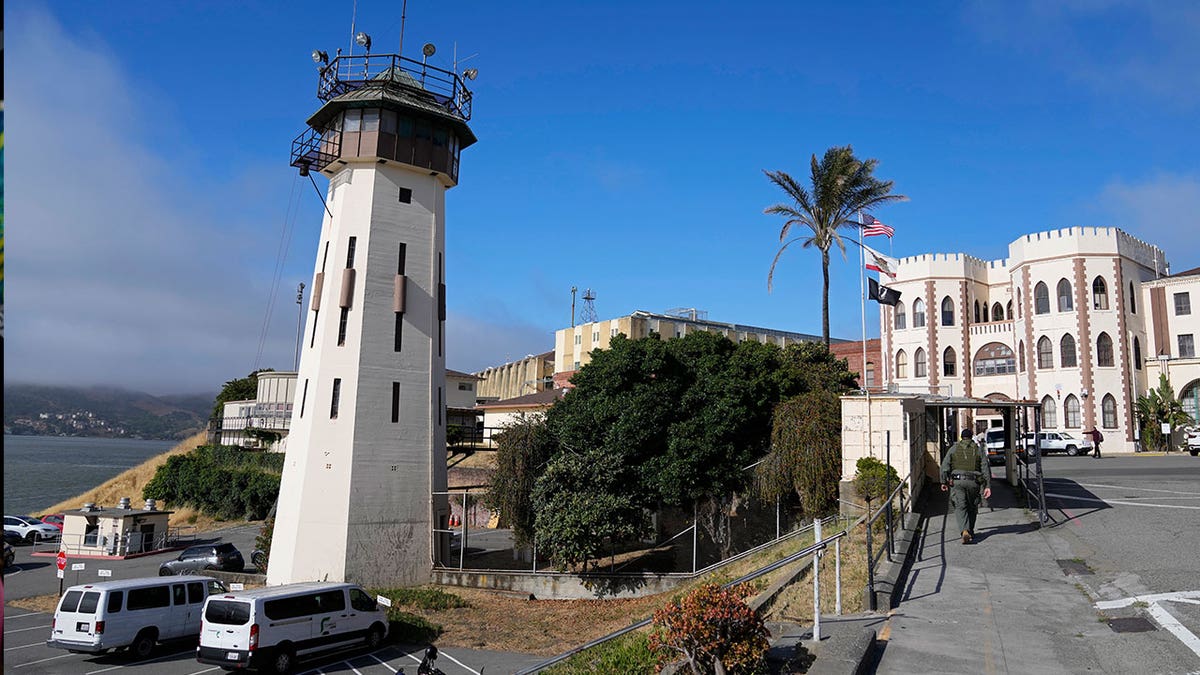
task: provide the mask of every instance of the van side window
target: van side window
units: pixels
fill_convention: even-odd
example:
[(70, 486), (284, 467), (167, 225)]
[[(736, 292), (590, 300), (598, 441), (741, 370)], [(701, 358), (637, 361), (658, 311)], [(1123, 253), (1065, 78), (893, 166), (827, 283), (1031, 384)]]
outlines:
[(357, 588), (350, 589), (350, 600), (352, 608), (359, 611), (376, 611), (376, 602), (363, 591)]
[(226, 586), (221, 582), (217, 580), (210, 580), (207, 582), (208, 586), (208, 595), (215, 595), (227, 592)]
[(171, 603), (171, 593), (169, 585), (133, 589), (129, 591), (126, 609), (130, 611), (163, 607), (168, 607)]
[(109, 593), (107, 605), (107, 611), (109, 614), (120, 612), (123, 604), (123, 591), (110, 591)]
[(79, 606), (79, 612), (90, 614), (95, 613), (99, 603), (100, 592), (92, 591), (84, 594)]
[(66, 593), (60, 606), (60, 610), (66, 612), (76, 612), (82, 595), (82, 591), (72, 590)]
[(172, 586), (173, 596), (173, 605), (183, 605), (187, 603), (186, 590), (186, 586), (183, 584), (177, 584)]
[(187, 584), (188, 594), (188, 604), (195, 604), (202, 603), (205, 598), (203, 582), (191, 582)]
[(316, 595), (316, 606), (319, 612), (325, 612), (344, 611), (346, 606), (344, 590), (339, 589), (320, 593)]
[(272, 620), (282, 620), (310, 615), (317, 612), (316, 598), (318, 594), (309, 594), (295, 597), (266, 601), (263, 606), (265, 615)]

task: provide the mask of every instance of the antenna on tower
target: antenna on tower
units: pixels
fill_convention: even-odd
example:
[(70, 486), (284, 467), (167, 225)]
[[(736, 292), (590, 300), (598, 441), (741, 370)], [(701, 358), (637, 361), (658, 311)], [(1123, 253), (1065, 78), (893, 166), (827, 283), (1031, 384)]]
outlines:
[(598, 321), (598, 316), (594, 306), (595, 294), (592, 289), (588, 288), (583, 294), (584, 306), (581, 315), (582, 322), (586, 323), (590, 323)]
[(577, 287), (572, 286), (571, 291), (572, 298), (571, 305), (571, 327), (574, 328), (575, 326), (575, 303), (576, 299)]

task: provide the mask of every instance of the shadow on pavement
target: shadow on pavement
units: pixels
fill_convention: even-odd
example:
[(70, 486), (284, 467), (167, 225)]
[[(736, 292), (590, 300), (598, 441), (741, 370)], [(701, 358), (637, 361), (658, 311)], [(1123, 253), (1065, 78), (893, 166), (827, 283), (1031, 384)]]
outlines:
[(1044, 478), (1047, 510), (1052, 520), (1046, 527), (1056, 527), (1072, 520), (1077, 520), (1098, 511), (1113, 508), (1107, 502), (1073, 480), (1062, 478)]

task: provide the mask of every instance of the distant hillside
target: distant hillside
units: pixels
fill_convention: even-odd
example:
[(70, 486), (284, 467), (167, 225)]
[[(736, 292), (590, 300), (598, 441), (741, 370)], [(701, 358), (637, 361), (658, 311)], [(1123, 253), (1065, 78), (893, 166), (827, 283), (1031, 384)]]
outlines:
[(215, 395), (205, 394), (160, 396), (108, 387), (80, 388), (17, 384), (4, 386), (4, 423), (6, 432), (21, 435), (52, 435), (179, 440), (205, 429)]

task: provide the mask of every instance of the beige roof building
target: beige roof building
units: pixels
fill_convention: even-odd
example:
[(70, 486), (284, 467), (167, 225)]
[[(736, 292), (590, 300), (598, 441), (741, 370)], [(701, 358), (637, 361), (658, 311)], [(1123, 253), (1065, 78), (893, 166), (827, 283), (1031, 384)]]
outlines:
[(1200, 267), (1148, 282), (1143, 285), (1141, 303), (1148, 313), (1145, 329), (1146, 339), (1144, 356), (1146, 368), (1146, 387), (1156, 387), (1161, 373), (1166, 373), (1185, 411), (1200, 424), (1200, 360), (1197, 356), (1196, 342), (1200, 334)]
[(481, 401), (496, 401), (509, 399), (553, 388), (554, 361), (555, 351), (549, 351), (536, 355), (531, 355), (519, 360), (488, 368), (475, 374), (480, 378), (477, 395)]
[[(1171, 308), (1166, 286), (1195, 288), (1196, 280), (1174, 282), (1161, 278), (1168, 267), (1162, 251), (1115, 228), (1078, 227), (1028, 234), (1010, 243), (1007, 258), (987, 261), (963, 253), (918, 255), (900, 259), (896, 279), (883, 282), (902, 293), (897, 307), (880, 306), (881, 348), (888, 388), (894, 392), (1040, 401), (1044, 428), (1081, 432), (1094, 427), (1104, 430), (1106, 447), (1132, 450), (1138, 435), (1133, 402), (1147, 387), (1148, 346), (1171, 343), (1172, 367), (1194, 366), (1194, 356), (1187, 359), (1177, 356), (1194, 326), (1189, 314), (1163, 316), (1162, 338), (1154, 333), (1154, 292), (1164, 312)], [(980, 414), (974, 419), (977, 427), (999, 424), (999, 417)], [(1181, 377), (1179, 391), (1189, 386)]]

